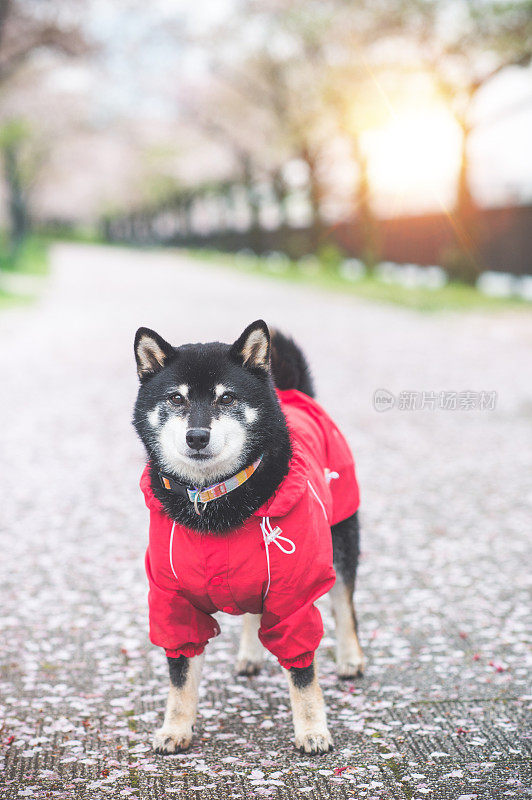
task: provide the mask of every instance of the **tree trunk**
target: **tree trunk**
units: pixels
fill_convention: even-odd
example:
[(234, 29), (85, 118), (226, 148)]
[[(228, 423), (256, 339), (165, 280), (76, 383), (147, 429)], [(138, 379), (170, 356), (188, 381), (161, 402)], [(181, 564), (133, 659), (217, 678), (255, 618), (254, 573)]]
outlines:
[(360, 256), (368, 271), (372, 271), (379, 261), (380, 253), (378, 222), (372, 208), (368, 164), (367, 158), (363, 152), (357, 135), (351, 134), (352, 153), (359, 170), (359, 176), (355, 194), (355, 198), (357, 221), (360, 229), (361, 247)]
[(257, 253), (261, 251), (262, 241), (260, 219), (260, 202), (256, 188), (250, 159), (244, 156), (242, 166), (243, 178), (243, 182), (247, 200), (250, 217), (250, 225), (249, 232), (251, 249)]
[(273, 173), (271, 183), (274, 196), (276, 201), (279, 218), (279, 230), (282, 238), (284, 236), (288, 223), (286, 204), (288, 193), (287, 185), (282, 175), (281, 170), (277, 170)]
[(474, 216), (477, 209), (471, 190), (470, 184), (468, 151), (470, 135), (472, 130), (471, 127), (464, 119), (458, 118), (458, 122), (461, 129), (461, 138), (460, 161), (457, 184), (455, 211), (459, 219), (466, 221), (471, 219)]
[(186, 194), (183, 198), (180, 204), (179, 214), (180, 216), (180, 236), (186, 240), (192, 235), (192, 209), (193, 201), (190, 194)]
[(482, 265), (479, 247), (481, 234), (478, 208), (472, 194), (470, 182), (468, 150), (472, 126), (467, 122), (467, 113), (455, 116), (461, 130), (461, 146), (453, 224), (456, 238), (454, 246), (443, 255), (443, 264), (452, 279), (471, 284), (475, 283), (478, 276), (482, 270)]
[(11, 254), (14, 255), (28, 231), (29, 219), (25, 194), (20, 171), (20, 159), (19, 146), (16, 141), (8, 141), (3, 146), (4, 174), (8, 197), (8, 203), (10, 222), (9, 241)]
[(11, 8), (11, 0), (0, 0), (0, 46), (2, 42), (5, 24), (10, 12)]
[(301, 157), (307, 165), (309, 171), (308, 184), (310, 211), (311, 209), (311, 249), (315, 254), (322, 245), (325, 231), (321, 211), (323, 195), (322, 187), (317, 174), (317, 159), (306, 145), (301, 152)]

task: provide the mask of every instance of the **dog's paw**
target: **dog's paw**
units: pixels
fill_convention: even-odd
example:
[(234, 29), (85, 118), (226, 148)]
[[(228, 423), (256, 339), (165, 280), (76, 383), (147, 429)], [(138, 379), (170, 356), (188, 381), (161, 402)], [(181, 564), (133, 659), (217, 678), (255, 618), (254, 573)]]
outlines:
[(303, 734), (296, 735), (295, 742), (296, 747), (302, 754), (315, 755), (321, 755), (333, 750), (333, 742), (327, 727), (323, 730), (315, 731), (308, 731)]
[(337, 674), (340, 679), (349, 679), (362, 677), (364, 672), (364, 659), (359, 660), (345, 661), (337, 663)]
[(240, 676), (251, 676), (256, 675), (260, 672), (262, 665), (262, 661), (257, 661), (250, 658), (243, 657), (237, 660), (235, 668), (236, 674)]
[(363, 652), (358, 648), (351, 650), (351, 652), (338, 653), (337, 664), (337, 674), (340, 679), (349, 679), (363, 676), (365, 664)]
[(164, 728), (164, 727), (156, 731), (153, 740), (153, 748), (156, 753), (162, 755), (176, 754), (187, 750), (190, 746), (192, 739), (192, 726), (188, 725)]

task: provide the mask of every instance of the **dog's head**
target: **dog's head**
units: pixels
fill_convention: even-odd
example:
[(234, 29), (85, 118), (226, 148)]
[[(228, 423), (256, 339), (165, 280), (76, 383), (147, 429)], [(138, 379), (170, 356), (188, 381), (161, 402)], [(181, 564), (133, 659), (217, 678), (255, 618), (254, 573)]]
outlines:
[(194, 485), (205, 486), (237, 472), (258, 457), (265, 444), (268, 414), (275, 413), (275, 396), (270, 373), (270, 336), (266, 322), (258, 320), (247, 327), (240, 337), (231, 345), (219, 343), (191, 344), (174, 347), (152, 330), (143, 327), (137, 331), (134, 347), (140, 386), (134, 412), (134, 425), (150, 456), (162, 470)]

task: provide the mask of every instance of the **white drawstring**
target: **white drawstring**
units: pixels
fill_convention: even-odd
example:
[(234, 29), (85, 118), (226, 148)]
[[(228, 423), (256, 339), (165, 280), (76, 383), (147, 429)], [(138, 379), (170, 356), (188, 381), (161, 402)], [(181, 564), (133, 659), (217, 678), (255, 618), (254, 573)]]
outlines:
[[(291, 554), (296, 550), (295, 545), (292, 540), (291, 540), (286, 537), (281, 536), (282, 531), (277, 525), (273, 530), (268, 517), (264, 517), (263, 520), (268, 531), (267, 534), (263, 527), (263, 534), (265, 537), (265, 543), (269, 544), (273, 542), (277, 545), (280, 550), (286, 554)], [(281, 541), (286, 542), (290, 545), (290, 549), (285, 549), (280, 543)]]
[[(268, 583), (263, 598), (264, 602), (269, 591), (271, 579), (269, 552), (269, 544), (273, 542), (284, 554), (291, 554), (295, 552), (296, 547), (293, 541), (286, 537), (280, 535), (282, 531), (279, 526), (272, 528), (269, 517), (263, 517), (260, 524), (266, 553), (268, 576)], [(327, 514), (324, 505), (311, 483), (307, 480), (308, 485), (322, 509), (326, 521), (328, 521)], [(326, 475), (327, 483), (332, 479), (339, 478), (338, 473), (327, 471)], [(286, 549), (280, 542), (284, 542), (290, 546), (290, 549)]]
[[(269, 591), (271, 579), (269, 552), (269, 544), (274, 543), (284, 554), (291, 554), (295, 552), (296, 547), (293, 541), (286, 537), (281, 536), (282, 530), (277, 526), (272, 529), (269, 517), (263, 517), (260, 524), (264, 542), (266, 554), (268, 577), (268, 581), (266, 590), (263, 596), (264, 602)], [(281, 541), (287, 543), (291, 548), (286, 550)]]

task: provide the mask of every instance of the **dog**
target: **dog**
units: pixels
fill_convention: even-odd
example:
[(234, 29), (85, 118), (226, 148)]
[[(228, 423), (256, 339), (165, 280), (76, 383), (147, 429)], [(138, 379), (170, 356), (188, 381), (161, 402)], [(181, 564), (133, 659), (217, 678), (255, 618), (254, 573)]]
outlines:
[(170, 686), (163, 726), (154, 735), (153, 746), (158, 754), (178, 753), (190, 747), (197, 708), (199, 682), (206, 643), (221, 631), (213, 613), (245, 614), (235, 671), (240, 675), (253, 675), (260, 671), (265, 646), (277, 657), (288, 678), (296, 747), (305, 754), (323, 754), (333, 748), (314, 655), (324, 631), (315, 600), (329, 591), (337, 635), (337, 672), (342, 679), (362, 675), (364, 659), (357, 635), (357, 622), (353, 598), (359, 553), (358, 490), (352, 455), (342, 434), (314, 397), (313, 383), (306, 359), (294, 341), (258, 320), (249, 325), (234, 343), (185, 344), (174, 348), (155, 331), (140, 327), (135, 336), (134, 351), (140, 384), (132, 421), (148, 455), (140, 483), (150, 512), (150, 535), (145, 564), (149, 583), (150, 640), (165, 649), (168, 661)]

